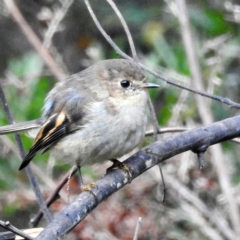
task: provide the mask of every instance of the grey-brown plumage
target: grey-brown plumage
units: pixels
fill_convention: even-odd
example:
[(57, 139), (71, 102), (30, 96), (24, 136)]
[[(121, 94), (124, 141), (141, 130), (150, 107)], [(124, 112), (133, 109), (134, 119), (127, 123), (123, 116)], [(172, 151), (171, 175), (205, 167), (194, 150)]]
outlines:
[(101, 161), (120, 157), (135, 148), (142, 140), (144, 136), (147, 119), (146, 108), (147, 110), (147, 93), (145, 88), (150, 87), (156, 87), (158, 85), (148, 84), (144, 76), (139, 68), (136, 64), (126, 60), (118, 59), (101, 61), (82, 71), (69, 77), (64, 81), (57, 83), (46, 97), (41, 118), (33, 121), (0, 127), (0, 134), (39, 128), (38, 132), (33, 145), (24, 159), (20, 169), (24, 168), (32, 159), (37, 152), (51, 150), (52, 156), (64, 162), (83, 164), (90, 164)]

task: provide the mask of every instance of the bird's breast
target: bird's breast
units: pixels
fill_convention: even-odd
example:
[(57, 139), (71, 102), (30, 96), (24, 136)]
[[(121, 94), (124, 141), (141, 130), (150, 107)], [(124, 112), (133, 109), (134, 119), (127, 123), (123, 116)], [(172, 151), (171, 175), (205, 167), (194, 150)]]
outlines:
[(113, 102), (94, 102), (86, 106), (84, 125), (79, 128), (79, 130), (65, 137), (57, 143), (53, 150), (53, 153), (56, 158), (67, 159), (71, 162), (78, 161), (81, 165), (86, 164), (90, 164), (101, 161), (120, 157), (134, 149), (144, 138), (147, 120), (146, 108), (146, 104), (127, 104), (123, 102), (116, 104)]

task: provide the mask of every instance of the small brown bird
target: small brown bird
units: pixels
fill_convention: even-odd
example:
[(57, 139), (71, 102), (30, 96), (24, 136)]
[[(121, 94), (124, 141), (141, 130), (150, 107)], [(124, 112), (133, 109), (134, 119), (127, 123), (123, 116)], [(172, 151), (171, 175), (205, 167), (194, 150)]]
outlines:
[(34, 129), (35, 130), (30, 132), (36, 132), (34, 143), (20, 166), (20, 170), (27, 166), (38, 152), (45, 152), (49, 150), (54, 158), (65, 163), (76, 164), (79, 166), (86, 164), (92, 164), (106, 160), (116, 159), (131, 151), (143, 140), (145, 132), (147, 120), (147, 95), (146, 88), (154, 88), (159, 86), (155, 84), (147, 83), (146, 79), (138, 66), (134, 63), (127, 60), (117, 59), (112, 60), (103, 60), (72, 76), (56, 84), (46, 97), (41, 118), (34, 120), (0, 127), (0, 134), (12, 133)]

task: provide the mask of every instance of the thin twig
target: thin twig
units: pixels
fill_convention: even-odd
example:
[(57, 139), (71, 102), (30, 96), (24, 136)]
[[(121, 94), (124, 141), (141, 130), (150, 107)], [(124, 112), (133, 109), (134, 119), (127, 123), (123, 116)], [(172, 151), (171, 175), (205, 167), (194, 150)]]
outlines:
[(27, 234), (15, 227), (11, 224), (10, 223), (9, 221), (5, 222), (4, 222), (0, 220), (0, 226), (1, 226), (7, 230), (11, 231), (13, 233), (22, 237), (27, 240), (31, 240), (34, 239)]
[[(176, 220), (177, 215), (179, 216), (181, 220), (185, 221), (190, 222), (205, 236), (205, 239), (218, 240), (225, 240), (218, 231), (209, 224), (208, 219), (204, 218), (202, 215), (198, 214), (198, 210), (195, 207), (188, 203), (188, 201), (182, 201), (179, 203), (180, 207), (180, 211), (178, 210), (174, 217), (175, 217)], [(201, 238), (204, 239), (204, 237)]]
[[(240, 109), (240, 104), (236, 102), (235, 102), (228, 98), (224, 98), (216, 95), (206, 93), (206, 92), (199, 91), (190, 87), (183, 85), (182, 84), (175, 81), (173, 81), (157, 72), (153, 70), (141, 63), (139, 63), (142, 69), (148, 72), (157, 78), (158, 78), (167, 83), (176, 87), (186, 90), (190, 92), (195, 93), (201, 96), (203, 96), (228, 105), (233, 108), (237, 108)], [(124, 53), (125, 54), (119, 54), (122, 56), (127, 59), (131, 59), (130, 57)]]
[[(53, 203), (60, 198), (60, 194), (59, 196), (58, 193), (53, 192), (55, 193), (48, 199), (47, 198), (46, 204), (48, 208), (53, 204), (51, 203)], [(31, 218), (30, 222), (34, 228), (35, 227), (36, 227), (41, 219), (43, 215), (43, 213), (44, 212), (40, 211), (33, 220)]]
[[(235, 239), (233, 230), (231, 228), (224, 219), (224, 214), (220, 215), (221, 216), (217, 215), (215, 211), (208, 207), (206, 203), (200, 199), (198, 195), (183, 184), (177, 178), (171, 174), (167, 172), (166, 171), (165, 175), (167, 183), (170, 185), (171, 189), (177, 192), (179, 203), (180, 202), (179, 198), (181, 198), (190, 203), (199, 213), (195, 216), (199, 215), (203, 215), (206, 219), (207, 217), (212, 225), (227, 239), (231, 239), (231, 240)], [(156, 168), (151, 168), (150, 173), (158, 182), (159, 180), (159, 176), (158, 172)]]
[(122, 15), (121, 13), (114, 2), (111, 0), (106, 0), (113, 9), (114, 10), (122, 25), (127, 36), (128, 42), (129, 43), (132, 55), (135, 62), (138, 63), (138, 59), (135, 46), (133, 40), (132, 36), (128, 27), (125, 20)]
[[(26, 168), (26, 172), (29, 180), (32, 186), (36, 196), (38, 200), (39, 205), (41, 209), (44, 214), (45, 219), (46, 217), (47, 222), (51, 222), (52, 219), (51, 214), (50, 214), (44, 201), (44, 199), (40, 190), (39, 185), (36, 178), (35, 178), (30, 165), (29, 164)], [(9, 123), (14, 123), (14, 120), (6, 99), (4, 92), (0, 83), (0, 100), (2, 104), (3, 108), (4, 111)], [(25, 153), (22, 141), (20, 136), (19, 133), (15, 133), (14, 135), (19, 149), (20, 155), (22, 159), (25, 157)]]
[[(240, 108), (240, 104), (231, 100), (227, 98), (225, 98), (215, 95), (206, 93), (181, 84), (168, 78), (153, 70), (143, 64), (139, 62), (139, 64), (143, 70), (144, 70), (156, 77), (169, 84), (174, 86), (205, 97), (215, 100), (230, 106), (231, 107), (236, 108)], [(114, 42), (111, 38), (105, 31), (98, 20), (90, 5), (88, 0), (84, 0), (86, 4), (88, 10), (95, 24), (101, 33), (110, 45), (113, 47), (117, 54), (118, 54), (124, 58), (129, 60), (133, 60), (133, 59), (121, 50)]]
[[(171, 128), (163, 128), (159, 129), (157, 133), (159, 134), (168, 133), (172, 133), (185, 131), (190, 130), (189, 128), (179, 127), (173, 127)], [(145, 135), (146, 136), (150, 136), (154, 135), (154, 130), (150, 130), (146, 132)]]
[[(183, 41), (189, 64), (190, 70), (194, 83), (199, 90), (203, 92), (204, 90), (204, 83), (203, 85), (201, 70), (195, 46), (194, 36), (191, 30), (191, 25), (189, 20), (188, 11), (187, 7), (186, 0), (176, 0), (178, 11), (177, 15), (180, 25), (181, 29), (181, 33)], [(236, 236), (240, 236), (240, 231), (239, 226), (240, 218), (238, 212), (238, 205), (236, 199), (233, 194), (232, 188), (233, 188), (230, 178), (230, 173), (227, 166), (223, 156), (224, 154), (222, 149), (220, 145), (217, 145), (211, 148), (212, 160), (213, 165), (216, 167), (219, 182), (223, 193), (226, 197), (229, 207), (228, 211), (229, 217), (233, 226)], [(196, 95), (196, 99), (199, 112), (202, 122), (206, 125), (214, 122), (214, 118), (210, 107), (206, 100), (207, 99), (201, 99), (200, 96)]]
[[(171, 127), (173, 128), (163, 128), (159, 129), (157, 133), (159, 134), (170, 133), (174, 133), (186, 131), (190, 130), (191, 128), (178, 127), (177, 129), (177, 127), (175, 128)], [(146, 132), (145, 135), (146, 136), (152, 136), (154, 135), (154, 131), (152, 130), (150, 130)], [(228, 140), (232, 142), (235, 143), (240, 144), (240, 140), (239, 138), (236, 138)]]
[(59, 66), (58, 66), (53, 58), (48, 51), (41, 42), (30, 26), (24, 18), (13, 0), (4, 0), (5, 4), (7, 7), (13, 18), (19, 26), (29, 41), (47, 65), (53, 74), (58, 80), (62, 80), (66, 78), (66, 75)]
[[(58, 185), (55, 190), (52, 194), (47, 200), (46, 203), (49, 208), (53, 202), (59, 198), (59, 193), (60, 191), (63, 187), (68, 181), (69, 177), (73, 176), (76, 172), (77, 170), (77, 166), (75, 165), (70, 171), (70, 175), (69, 172), (65, 175)], [(34, 227), (38, 225), (38, 223), (42, 217), (42, 212), (39, 212), (31, 221), (32, 226)]]
[(57, 11), (54, 15), (52, 20), (51, 21), (45, 34), (44, 40), (43, 41), (43, 45), (47, 48), (49, 48), (51, 45), (52, 39), (58, 28), (60, 23), (63, 19), (71, 5), (72, 5), (73, 1), (74, 0), (62, 0), (62, 7), (59, 9)]
[(133, 240), (137, 240), (138, 239), (139, 229), (140, 231), (140, 226), (142, 222), (142, 218), (140, 217), (139, 216), (135, 230), (134, 236)]

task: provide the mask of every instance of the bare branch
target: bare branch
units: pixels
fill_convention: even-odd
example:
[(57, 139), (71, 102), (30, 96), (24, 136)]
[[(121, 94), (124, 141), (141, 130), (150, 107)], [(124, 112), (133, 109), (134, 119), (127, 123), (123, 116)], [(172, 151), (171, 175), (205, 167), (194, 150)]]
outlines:
[(140, 217), (139, 217), (137, 222), (135, 231), (133, 240), (137, 240), (138, 239), (139, 229), (140, 231), (140, 226), (142, 222), (142, 218)]
[[(240, 130), (239, 126), (240, 116), (230, 118), (210, 125), (176, 134), (161, 141), (156, 142), (144, 148), (126, 160), (124, 164), (132, 170), (132, 180), (148, 169), (182, 152), (196, 149), (204, 145), (208, 145), (209, 146), (218, 143), (240, 136)], [(89, 192), (84, 192), (79, 195), (77, 199), (64, 209), (45, 229), (35, 240), (46, 239), (51, 240), (60, 238), (65, 235), (88, 215), (94, 208), (111, 195), (128, 183), (128, 174), (119, 169), (109, 172), (96, 182), (97, 187), (91, 189), (95, 195)], [(157, 157), (152, 158), (153, 155)]]
[[(170, 189), (175, 190), (178, 194), (178, 196), (179, 202), (183, 202), (180, 200), (182, 199), (190, 204), (198, 211), (198, 213), (195, 217), (199, 216), (203, 216), (208, 219), (211, 223), (218, 231), (224, 235), (226, 239), (233, 240), (235, 239), (234, 232), (228, 224), (224, 216), (224, 214), (218, 213), (212, 209), (208, 207), (204, 201), (199, 198), (198, 194), (190, 190), (187, 186), (182, 183), (174, 176), (173, 176), (169, 173), (165, 172), (165, 176), (167, 184), (167, 186), (168, 184)], [(156, 181), (160, 181), (159, 176), (158, 169), (153, 167), (150, 171), (151, 176), (153, 176)], [(196, 219), (193, 219), (193, 223), (194, 221)], [(171, 194), (171, 190), (169, 193)], [(175, 216), (172, 217), (175, 218)]]
[[(27, 234), (15, 227), (8, 221), (6, 222), (4, 222), (0, 220), (0, 226), (1, 226), (6, 229), (10, 231), (15, 234), (20, 236), (27, 240), (31, 240), (34, 239)], [(15, 236), (11, 236), (11, 239), (15, 239)], [(3, 236), (4, 237), (0, 239), (7, 239)], [(9, 237), (8, 239), (10, 239)]]
[[(236, 108), (240, 108), (240, 104), (233, 101), (227, 98), (225, 98), (215, 95), (206, 93), (181, 84), (168, 78), (139, 62), (139, 64), (143, 70), (147, 71), (148, 72), (157, 78), (158, 78), (167, 83), (174, 86), (188, 91), (214, 100), (225, 104), (230, 106), (231, 107)], [(113, 47), (117, 54), (118, 54), (124, 58), (129, 60), (133, 60), (133, 59), (121, 50), (114, 42), (111, 38), (105, 31), (98, 20), (90, 5), (88, 0), (84, 0), (88, 9), (89, 12), (95, 24), (108, 43)]]
[(73, 1), (74, 0), (62, 0), (62, 7), (59, 9), (57, 11), (50, 23), (48, 28), (45, 34), (44, 40), (43, 41), (43, 45), (47, 48), (49, 48), (51, 46), (52, 38), (56, 32), (58, 28), (60, 23), (63, 19), (71, 5), (72, 5)]
[[(30, 165), (26, 167), (26, 172), (29, 180), (32, 186), (36, 196), (37, 197), (40, 208), (44, 214), (45, 217), (48, 222), (49, 222), (53, 219), (52, 218), (48, 210), (43, 197), (40, 190), (39, 185), (36, 178), (35, 178)], [(0, 100), (2, 104), (3, 108), (9, 123), (14, 123), (14, 120), (11, 112), (9, 107), (3, 90), (1, 84), (0, 85)], [(20, 136), (18, 132), (14, 134), (20, 154), (22, 160), (25, 157), (25, 153), (23, 144)]]
[[(204, 86), (202, 78), (201, 70), (198, 58), (196, 51), (194, 37), (191, 30), (191, 25), (189, 20), (188, 11), (187, 7), (186, 0), (176, 0), (178, 11), (177, 15), (181, 28), (181, 33), (189, 64), (193, 82), (200, 91), (204, 91)], [(236, 199), (233, 195), (231, 190), (233, 187), (230, 178), (230, 174), (227, 168), (227, 163), (224, 161), (223, 152), (220, 145), (218, 145), (211, 151), (212, 155), (213, 163), (216, 168), (218, 175), (218, 177), (223, 194), (225, 195), (228, 202), (229, 208), (229, 216), (231, 220), (236, 236), (240, 235), (239, 225), (240, 219), (238, 212), (238, 205)], [(214, 122), (214, 118), (210, 107), (208, 103), (205, 99), (200, 98), (200, 96), (196, 95), (196, 99), (199, 113), (201, 119), (204, 125)], [(201, 158), (202, 154), (200, 154), (198, 159), (204, 159)], [(215, 160), (219, 160), (216, 162)]]
[[(190, 129), (182, 127), (172, 127), (170, 128), (163, 128), (159, 129), (157, 133), (159, 134), (168, 133), (181, 132), (185, 131), (190, 130)], [(145, 135), (146, 136), (150, 136), (154, 135), (154, 131), (152, 130), (150, 130), (146, 132)]]
[[(70, 174), (69, 171), (63, 178), (58, 185), (55, 190), (52, 194), (47, 200), (46, 203), (48, 207), (50, 207), (52, 203), (56, 201), (60, 196), (59, 197), (59, 193), (63, 187), (68, 181), (69, 177), (73, 176), (76, 172), (77, 171), (77, 167), (76, 165), (70, 170)], [(42, 212), (39, 212), (31, 221), (32, 226), (35, 227), (37, 226), (43, 215)]]
[(128, 41), (129, 43), (133, 58), (136, 63), (138, 63), (138, 59), (135, 46), (133, 40), (132, 36), (126, 23), (126, 22), (121, 13), (114, 2), (111, 0), (106, 0), (115, 12), (121, 23), (127, 36)]
[(66, 77), (65, 73), (62, 70), (56, 63), (55, 61), (48, 51), (41, 42), (22, 15), (18, 8), (13, 0), (4, 0), (5, 4), (7, 7), (13, 18), (19, 26), (27, 38), (28, 40), (39, 54), (47, 65), (53, 74), (59, 81), (65, 79)]

